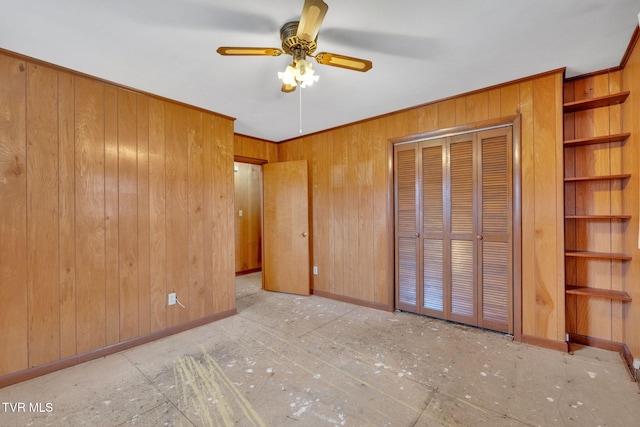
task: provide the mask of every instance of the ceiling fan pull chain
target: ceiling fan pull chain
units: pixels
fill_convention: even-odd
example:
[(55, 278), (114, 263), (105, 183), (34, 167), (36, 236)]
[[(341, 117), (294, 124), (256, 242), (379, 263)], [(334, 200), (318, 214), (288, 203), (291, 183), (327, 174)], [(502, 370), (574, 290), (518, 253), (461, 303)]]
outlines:
[(302, 126), (302, 92), (303, 88), (301, 87), (300, 86), (299, 95), (299, 133), (301, 134), (303, 133)]

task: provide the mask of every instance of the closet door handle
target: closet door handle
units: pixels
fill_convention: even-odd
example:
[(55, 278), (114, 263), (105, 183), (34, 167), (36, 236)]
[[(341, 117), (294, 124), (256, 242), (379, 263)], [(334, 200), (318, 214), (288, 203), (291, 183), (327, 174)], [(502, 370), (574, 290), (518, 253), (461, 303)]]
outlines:
[(420, 237), (420, 233), (415, 233), (415, 237), (419, 238)]
[(478, 235), (476, 236), (477, 240), (483, 240), (483, 236), (482, 235)]

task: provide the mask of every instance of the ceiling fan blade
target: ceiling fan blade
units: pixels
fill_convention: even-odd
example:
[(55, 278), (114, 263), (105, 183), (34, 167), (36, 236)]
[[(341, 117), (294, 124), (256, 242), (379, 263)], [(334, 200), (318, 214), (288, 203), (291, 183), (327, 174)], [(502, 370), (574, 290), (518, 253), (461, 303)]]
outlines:
[(328, 9), (328, 5), (321, 0), (306, 0), (302, 12), (297, 31), (297, 37), (301, 40), (308, 42), (313, 42), (316, 38), (320, 27)]
[(325, 65), (333, 66), (362, 72), (366, 72), (372, 68), (372, 62), (368, 60), (324, 52), (322, 52), (315, 55), (315, 58), (318, 63)]
[(220, 55), (231, 56), (279, 56), (284, 52), (280, 49), (276, 48), (244, 47), (219, 47), (217, 51)]
[(296, 89), (297, 85), (292, 85), (284, 83), (283, 82), (281, 89), (282, 92), (287, 93), (294, 92)]

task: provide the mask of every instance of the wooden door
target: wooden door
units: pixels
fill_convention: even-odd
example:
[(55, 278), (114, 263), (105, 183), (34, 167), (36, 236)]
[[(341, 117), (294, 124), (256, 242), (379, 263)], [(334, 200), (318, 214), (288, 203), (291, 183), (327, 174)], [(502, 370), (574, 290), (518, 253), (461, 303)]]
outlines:
[(304, 295), (310, 294), (309, 244), (308, 175), (306, 160), (272, 163), (263, 165), (264, 230), (263, 235), (264, 243), (263, 286), (265, 290)]
[(396, 203), (396, 268), (397, 308), (404, 310), (504, 332), (513, 332), (513, 288), (511, 128), (501, 128), (402, 145), (394, 147), (394, 167)]

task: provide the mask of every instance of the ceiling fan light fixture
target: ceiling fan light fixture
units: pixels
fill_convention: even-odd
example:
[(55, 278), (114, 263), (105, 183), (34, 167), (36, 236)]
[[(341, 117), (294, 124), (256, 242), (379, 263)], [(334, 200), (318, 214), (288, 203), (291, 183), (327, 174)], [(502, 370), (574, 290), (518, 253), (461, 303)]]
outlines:
[(278, 77), (283, 83), (284, 85), (296, 87), (298, 83), (303, 88), (305, 88), (312, 85), (319, 80), (319, 77), (312, 68), (312, 64), (303, 59), (299, 59), (294, 64), (287, 66), (284, 72), (278, 72)]

